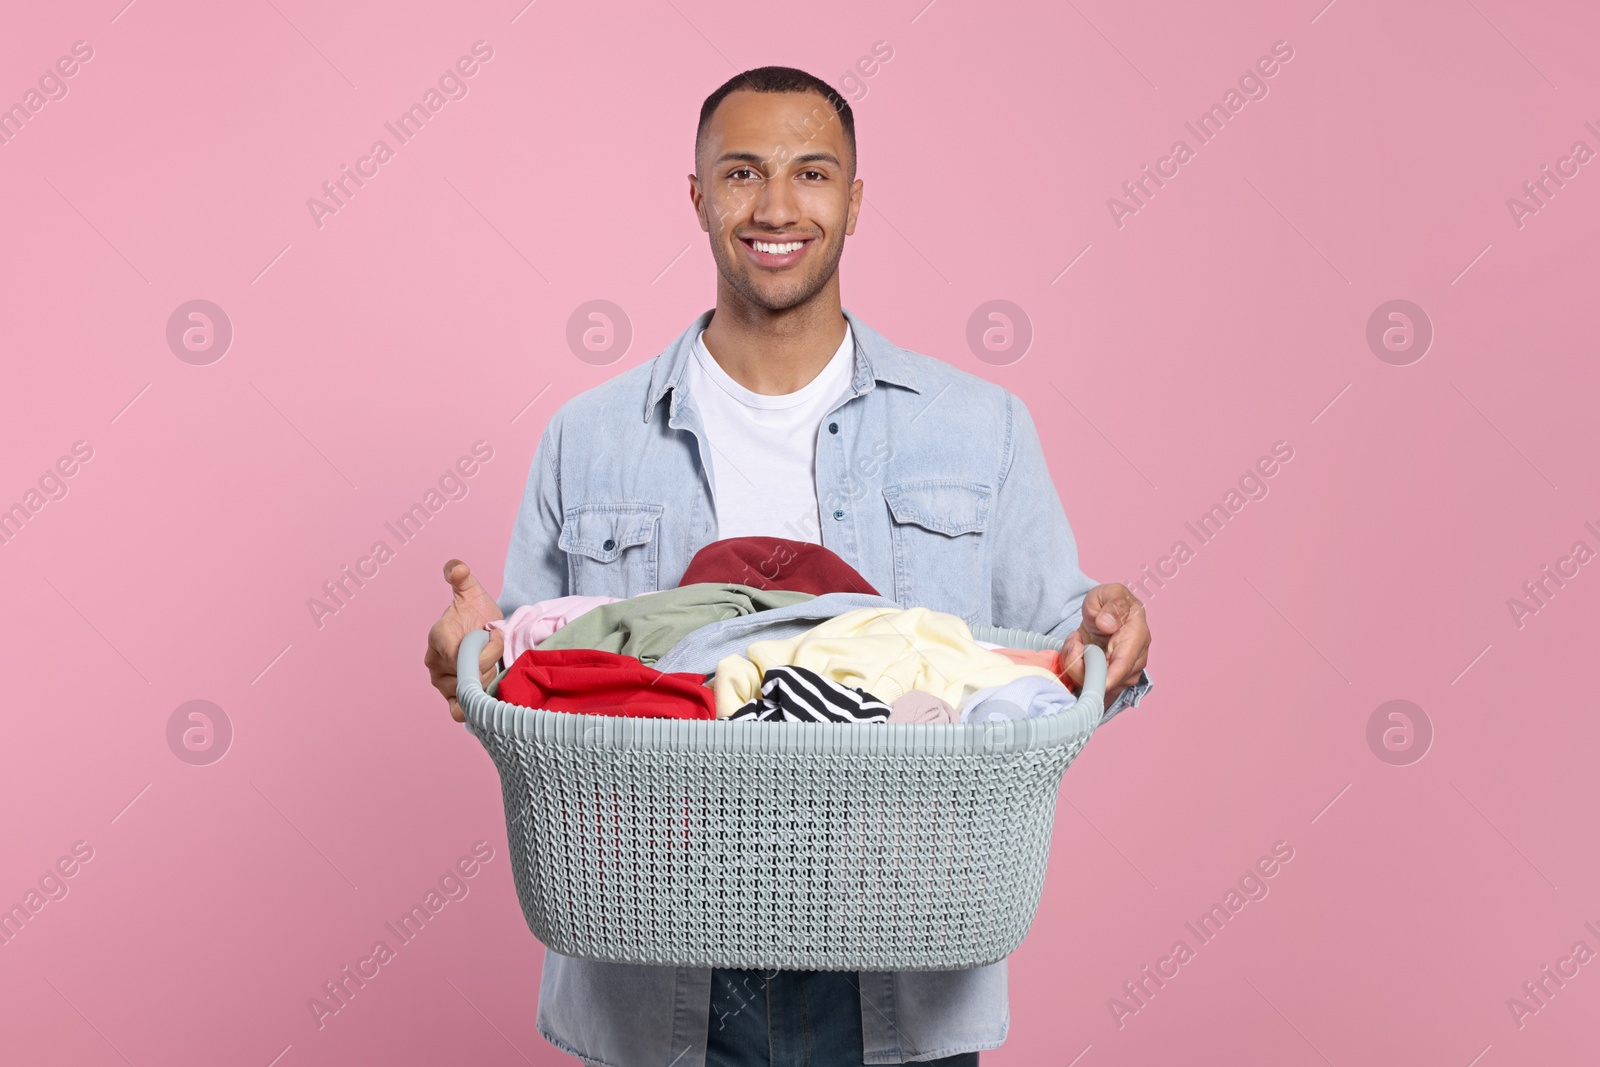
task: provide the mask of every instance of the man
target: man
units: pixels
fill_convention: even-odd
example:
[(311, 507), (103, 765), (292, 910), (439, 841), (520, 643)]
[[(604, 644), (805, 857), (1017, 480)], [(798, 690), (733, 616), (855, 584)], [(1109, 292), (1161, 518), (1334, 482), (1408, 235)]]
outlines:
[[(690, 196), (719, 270), (717, 303), (658, 357), (568, 401), (554, 414), (538, 446), (512, 538), (498, 604), (458, 559), (445, 564), (453, 602), (430, 632), (425, 662), (457, 721), (455, 658), (462, 635), (525, 604), (569, 594), (627, 597), (676, 585), (697, 549), (723, 537), (768, 535), (821, 543), (898, 603), (954, 613), (967, 621), (1045, 631), (1064, 640), (1073, 678), (1081, 681), (1083, 646), (1090, 641), (1108, 650), (1108, 718), (1143, 695), (1149, 636), (1141, 603), (1123, 585), (1096, 585), (1079, 570), (1075, 544), (1027, 408), (1006, 390), (934, 359), (898, 349), (841, 306), (838, 264), (862, 204), (852, 109), (826, 83), (792, 68), (764, 67), (736, 76), (710, 96), (701, 110)], [(546, 1039), (590, 1064), (632, 1067), (897, 1063), (977, 1064), (977, 1051), (999, 1046), (1009, 1025), (1005, 963), (953, 973), (744, 972), (592, 963), (546, 953), (538, 1026)], [(493, 678), (502, 645), (497, 632), (478, 665), (485, 685)]]

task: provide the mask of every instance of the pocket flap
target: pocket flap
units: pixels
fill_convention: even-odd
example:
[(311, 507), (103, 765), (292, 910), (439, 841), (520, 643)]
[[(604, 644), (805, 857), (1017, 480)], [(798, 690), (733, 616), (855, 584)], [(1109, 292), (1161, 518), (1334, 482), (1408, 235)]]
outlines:
[(582, 555), (603, 563), (614, 562), (625, 549), (646, 544), (652, 539), (664, 509), (663, 505), (627, 502), (578, 505), (566, 511), (558, 542), (561, 550)]
[(884, 494), (895, 523), (916, 525), (928, 530), (952, 536), (986, 529), (992, 491), (988, 487), (974, 483), (943, 480), (928, 480), (889, 486), (884, 489)]

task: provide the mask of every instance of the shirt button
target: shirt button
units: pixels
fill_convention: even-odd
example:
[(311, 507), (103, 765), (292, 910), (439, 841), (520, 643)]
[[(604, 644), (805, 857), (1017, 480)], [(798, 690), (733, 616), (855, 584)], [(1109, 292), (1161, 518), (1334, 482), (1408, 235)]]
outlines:
[(843, 520), (845, 513), (843, 510), (835, 510), (833, 513), (833, 517), (837, 520)]
[(616, 548), (616, 543), (614, 539), (608, 539), (603, 542), (602, 549), (605, 551), (610, 551)]
[(829, 432), (836, 435), (839, 431), (837, 422), (831, 422), (828, 427)]

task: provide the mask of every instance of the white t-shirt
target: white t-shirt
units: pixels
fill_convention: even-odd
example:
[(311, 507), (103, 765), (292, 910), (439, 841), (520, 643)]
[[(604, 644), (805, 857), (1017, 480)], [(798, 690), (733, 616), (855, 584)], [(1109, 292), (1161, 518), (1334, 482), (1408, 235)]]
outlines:
[(822, 419), (848, 389), (853, 377), (853, 335), (848, 324), (840, 347), (813, 380), (796, 392), (774, 396), (755, 393), (736, 382), (717, 364), (699, 335), (686, 370), (687, 385), (701, 416), (711, 450), (718, 537), (772, 536), (820, 544), (822, 540), (815, 474), (817, 438)]

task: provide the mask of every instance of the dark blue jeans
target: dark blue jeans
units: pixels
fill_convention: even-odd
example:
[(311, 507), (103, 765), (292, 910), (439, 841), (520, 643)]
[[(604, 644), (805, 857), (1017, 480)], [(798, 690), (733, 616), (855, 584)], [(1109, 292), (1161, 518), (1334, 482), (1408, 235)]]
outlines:
[[(864, 1067), (859, 990), (854, 972), (715, 970), (712, 977), (710, 1020), (707, 1039), (706, 1067)], [(924, 1062), (933, 1067), (978, 1067), (978, 1053), (974, 1052)]]

